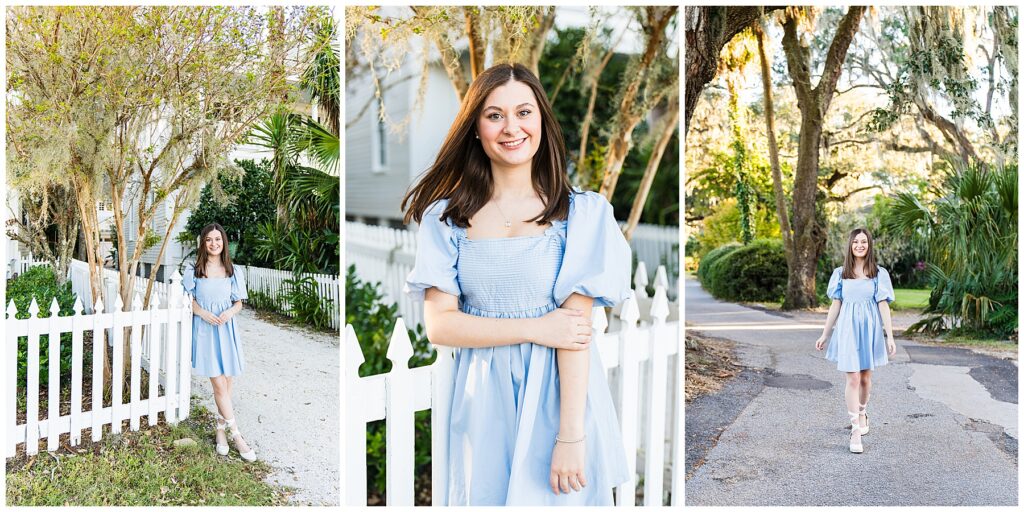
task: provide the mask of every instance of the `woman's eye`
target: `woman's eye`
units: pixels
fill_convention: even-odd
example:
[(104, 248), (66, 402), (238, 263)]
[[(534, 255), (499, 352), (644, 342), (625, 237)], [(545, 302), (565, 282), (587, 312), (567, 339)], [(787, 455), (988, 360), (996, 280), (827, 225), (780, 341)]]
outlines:
[(501, 118), (502, 116), (501, 114), (497, 113), (492, 113), (487, 116), (489, 120), (497, 120)]
[(520, 110), (519, 113), (520, 117), (524, 117), (528, 116), (531, 112), (530, 110)]

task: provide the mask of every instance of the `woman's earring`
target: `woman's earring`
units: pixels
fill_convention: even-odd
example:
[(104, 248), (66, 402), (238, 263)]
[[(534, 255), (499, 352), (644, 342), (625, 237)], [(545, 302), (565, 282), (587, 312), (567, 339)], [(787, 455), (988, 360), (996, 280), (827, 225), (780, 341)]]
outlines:
[(480, 138), (478, 134), (477, 135), (476, 133), (475, 138), (478, 139)]

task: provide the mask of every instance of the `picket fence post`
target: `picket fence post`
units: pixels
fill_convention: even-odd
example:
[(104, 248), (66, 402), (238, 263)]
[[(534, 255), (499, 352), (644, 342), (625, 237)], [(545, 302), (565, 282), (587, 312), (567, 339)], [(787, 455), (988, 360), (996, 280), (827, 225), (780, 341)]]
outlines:
[(669, 313), (667, 295), (664, 287), (657, 284), (651, 310), (652, 323), (649, 333), (649, 356), (650, 380), (647, 415), (648, 426), (645, 452), (645, 465), (644, 506), (661, 506), (663, 493), (663, 476), (665, 437), (667, 366), (667, 346), (663, 342), (666, 320)]
[(342, 486), (342, 505), (365, 507), (367, 498), (366, 491), (366, 429), (364, 395), (362, 381), (359, 376), (359, 368), (365, 360), (353, 327), (349, 323), (346, 327), (345, 350), (345, 357), (343, 361), (342, 376), (346, 391), (344, 412), (345, 424), (343, 447), (345, 480)]
[(91, 438), (93, 442), (98, 442), (102, 435), (102, 425), (100, 415), (97, 411), (103, 409), (103, 397), (104, 379), (103, 368), (107, 346), (105, 329), (102, 320), (106, 315), (104, 315), (104, 303), (102, 297), (97, 297), (93, 310), (93, 342), (92, 346), (93, 352), (92, 375), (92, 402), (93, 412), (91, 416)]
[(386, 356), (392, 363), (392, 369), (386, 379), (386, 434), (389, 447), (386, 456), (387, 490), (387, 505), (410, 505), (414, 503), (414, 456), (415, 452), (413, 382), (413, 377), (409, 367), (409, 361), (414, 353), (403, 318), (398, 318), (392, 334)]
[(73, 304), (72, 331), (72, 384), (70, 418), (70, 432), (69, 437), (71, 446), (76, 446), (80, 444), (81, 440), (82, 420), (81, 416), (82, 410), (83, 352), (83, 339), (87, 321), (82, 315), (83, 309), (82, 301), (77, 295)]
[[(6, 373), (4, 395), (6, 409), (5, 414), (5, 428), (7, 432), (5, 450), (5, 458), (15, 455), (17, 442), (17, 431), (18, 427), (16, 406), (17, 402), (18, 350), (18, 344), (19, 332), (14, 332), (9, 323), (5, 329), (5, 359)], [(18, 311), (12, 298), (6, 311), (9, 322), (15, 320)]]
[(27, 455), (34, 455), (38, 453), (39, 430), (38, 426), (39, 404), (39, 367), (40, 363), (39, 352), (39, 346), (42, 323), (38, 317), (40, 309), (34, 296), (29, 307), (30, 318), (28, 320), (28, 361), (27, 384), (26, 451)]
[[(180, 283), (182, 278), (179, 272), (175, 269), (170, 277), (170, 286), (167, 297), (168, 314), (166, 334), (165, 351), (166, 355), (165, 368), (166, 379), (164, 412), (166, 421), (171, 424), (177, 424), (178, 420), (177, 412), (180, 394), (177, 388), (178, 380), (177, 355), (180, 350), (181, 344), (178, 328), (182, 318), (182, 314), (176, 314), (175, 307), (183, 303), (184, 290)], [(182, 335), (186, 328), (191, 332), (191, 325), (181, 324), (181, 331)], [(181, 364), (185, 364), (183, 359)]]
[(627, 457), (628, 480), (616, 488), (617, 506), (624, 507), (634, 507), (635, 503), (638, 403), (638, 347), (634, 346), (637, 341), (637, 322), (639, 318), (639, 310), (636, 291), (631, 289), (629, 296), (623, 304), (621, 316), (622, 326), (619, 336), (619, 361), (620, 391), (619, 396), (622, 412), (620, 419), (621, 434)]

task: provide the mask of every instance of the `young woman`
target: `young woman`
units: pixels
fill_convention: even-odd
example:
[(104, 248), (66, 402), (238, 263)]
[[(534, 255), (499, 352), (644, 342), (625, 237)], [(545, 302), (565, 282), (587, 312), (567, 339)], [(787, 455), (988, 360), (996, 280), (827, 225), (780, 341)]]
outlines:
[(241, 270), (233, 267), (227, 246), (227, 237), (224, 228), (216, 222), (203, 228), (199, 239), (198, 256), (194, 265), (187, 268), (183, 277), (183, 287), (193, 297), (192, 362), (193, 373), (210, 377), (215, 399), (219, 414), (216, 425), (216, 450), (221, 455), (229, 454), (228, 437), (224, 429), (230, 430), (230, 437), (242, 458), (247, 461), (254, 461), (256, 457), (255, 451), (246, 443), (236, 425), (231, 398), (233, 382), (232, 377), (242, 373), (244, 365), (243, 355), (235, 317), (242, 309), (242, 300), (247, 298), (244, 276)]
[(628, 296), (631, 252), (613, 217), (610, 204), (599, 194), (574, 192), (568, 183), (562, 134), (539, 80), (523, 66), (504, 64), (488, 69), (473, 81), (434, 164), (402, 200), (407, 219), (420, 223), (415, 267), (407, 279), (406, 292), (423, 300), (427, 336), (433, 344), (457, 347), (449, 435), (449, 505), (612, 505), (612, 488), (630, 478), (614, 408), (597, 350), (590, 347), (591, 307), (613, 305)]
[(838, 370), (846, 372), (845, 402), (852, 426), (849, 448), (852, 453), (863, 453), (862, 436), (869, 433), (869, 424), (866, 409), (871, 389), (871, 371), (888, 363), (888, 356), (896, 353), (889, 305), (894, 299), (894, 291), (887, 271), (876, 264), (871, 235), (866, 229), (858, 228), (851, 231), (843, 266), (835, 269), (828, 284), (827, 295), (833, 299), (823, 333), (816, 343), (816, 350), (822, 350), (831, 332), (826, 358), (837, 363)]

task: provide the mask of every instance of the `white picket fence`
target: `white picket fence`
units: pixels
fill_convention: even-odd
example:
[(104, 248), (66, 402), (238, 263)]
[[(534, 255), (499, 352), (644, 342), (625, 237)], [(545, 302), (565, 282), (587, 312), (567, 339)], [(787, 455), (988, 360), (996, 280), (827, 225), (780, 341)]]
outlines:
[[(254, 291), (265, 295), (272, 299), (283, 314), (292, 317), (296, 316), (290, 304), (284, 297), (288, 286), (285, 281), (293, 278), (293, 274), (287, 271), (257, 267), (245, 266), (244, 270), (250, 299)], [(329, 306), (331, 313), (331, 327), (336, 330), (340, 328), (341, 288), (341, 282), (338, 276), (322, 274), (302, 274), (302, 277), (311, 276), (316, 283), (318, 295)]]
[[(647, 298), (642, 288), (631, 292), (631, 297), (622, 305), (618, 331), (606, 332), (610, 324), (603, 308), (594, 308), (592, 347), (599, 350), (614, 398), (626, 453), (632, 479), (616, 489), (618, 506), (634, 506), (637, 483), (642, 478), (644, 505), (682, 505), (684, 472), (682, 419), (683, 363), (678, 307), (672, 307), (666, 297), (664, 277), (658, 277), (654, 299)], [(437, 346), (437, 360), (429, 366), (410, 369), (408, 362), (413, 353), (405, 322), (399, 318), (391, 336), (386, 356), (394, 365), (389, 373), (359, 378), (358, 369), (366, 360), (351, 324), (346, 327), (345, 353), (343, 363), (343, 383), (346, 395), (343, 417), (346, 424), (343, 452), (345, 475), (342, 485), (342, 503), (349, 506), (367, 506), (366, 435), (367, 423), (384, 419), (386, 423), (386, 496), (388, 505), (414, 505), (414, 412), (431, 409), (432, 505), (447, 506), (448, 435), (448, 422), (452, 389), (453, 348)]]
[[(250, 266), (241, 266), (245, 275), (248, 291), (250, 296), (255, 292), (261, 293), (271, 299), (280, 312), (293, 318), (295, 314), (285, 296), (288, 286), (285, 281), (293, 278), (293, 274), (287, 271)], [(302, 274), (301, 277), (312, 276), (317, 285), (317, 293), (330, 310), (331, 318), (330, 326), (336, 330), (340, 328), (341, 282), (338, 276), (322, 274)], [(91, 289), (89, 283), (89, 271), (87, 263), (79, 260), (72, 260), (69, 273), (73, 291), (81, 297), (86, 297), (85, 304), (91, 303)], [(104, 298), (113, 297), (119, 285), (119, 275), (116, 270), (103, 269), (104, 289)], [(157, 280), (154, 284), (153, 294), (165, 302), (168, 295), (168, 284)], [(149, 279), (137, 275), (134, 288), (136, 293), (144, 295)]]
[[(345, 242), (346, 266), (355, 264), (357, 278), (365, 282), (381, 283), (383, 296), (388, 303), (398, 303), (398, 311), (408, 324), (413, 326), (422, 324), (422, 311), (412, 299), (402, 292), (406, 277), (414, 266), (418, 235), (415, 231), (370, 225), (354, 222), (346, 222)], [(638, 271), (641, 265), (647, 268), (659, 268), (667, 261), (672, 275), (678, 276), (679, 236), (678, 229), (674, 227), (639, 225), (630, 243), (638, 260)], [(671, 279), (667, 289), (669, 296), (677, 297), (676, 279)]]
[[(112, 311), (106, 312), (102, 297), (91, 306), (91, 314), (85, 314), (81, 295), (76, 297), (73, 316), (58, 316), (59, 308), (55, 299), (50, 306), (49, 318), (37, 318), (40, 308), (34, 298), (28, 310), (30, 318), (16, 319), (18, 311), (12, 299), (6, 311), (5, 330), (6, 349), (5, 354), (6, 377), (4, 383), (6, 437), (5, 457), (16, 455), (17, 444), (24, 443), (27, 455), (37, 454), (40, 439), (46, 439), (46, 451), (59, 449), (59, 436), (68, 432), (71, 447), (80, 444), (83, 429), (90, 428), (93, 442), (102, 439), (104, 425), (110, 425), (110, 434), (121, 433), (123, 420), (129, 420), (129, 429), (139, 431), (142, 416), (146, 416), (148, 426), (156, 424), (159, 413), (163, 412), (165, 421), (175, 423), (189, 416), (192, 316), (191, 300), (180, 285), (181, 276), (175, 272), (168, 287), (169, 302), (156, 293), (148, 309), (143, 309), (140, 294), (135, 294), (130, 311), (123, 311), (122, 299), (115, 292)], [(103, 343), (105, 333), (112, 355), (111, 405), (104, 405), (103, 351), (93, 350), (91, 356), (91, 410), (83, 410), (83, 364), (84, 334), (87, 330), (92, 332), (95, 347)], [(60, 350), (62, 333), (72, 333), (71, 389), (69, 413), (62, 416), (60, 386), (61, 377)], [(39, 418), (40, 338), (48, 334), (48, 410), (45, 418)], [(27, 338), (27, 375), (24, 389), (26, 407), (24, 422), (19, 422), (17, 373), (19, 338)], [(129, 402), (123, 402), (124, 357), (130, 360)], [(141, 399), (141, 367), (148, 372), (148, 398)], [(123, 339), (130, 327), (129, 354), (124, 354)]]

